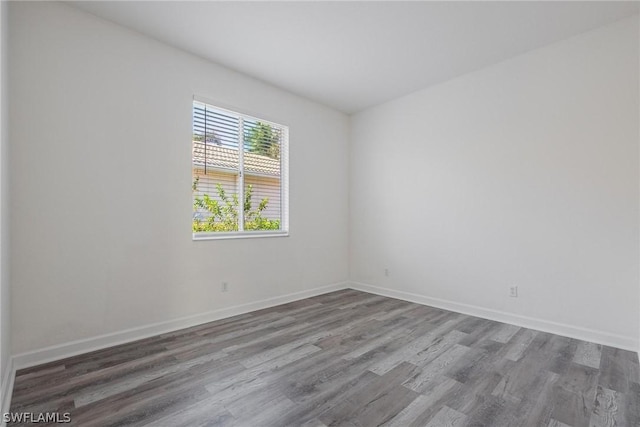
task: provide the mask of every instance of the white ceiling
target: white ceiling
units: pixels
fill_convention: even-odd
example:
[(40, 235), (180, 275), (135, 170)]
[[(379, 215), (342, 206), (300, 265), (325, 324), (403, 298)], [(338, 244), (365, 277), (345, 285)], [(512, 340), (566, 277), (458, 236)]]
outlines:
[(74, 6), (235, 70), (345, 112), (351, 113), (481, 68), (519, 54), (638, 13), (640, 3), (634, 2), (358, 2), (184, 2), (178, 1), (96, 2), (71, 2)]

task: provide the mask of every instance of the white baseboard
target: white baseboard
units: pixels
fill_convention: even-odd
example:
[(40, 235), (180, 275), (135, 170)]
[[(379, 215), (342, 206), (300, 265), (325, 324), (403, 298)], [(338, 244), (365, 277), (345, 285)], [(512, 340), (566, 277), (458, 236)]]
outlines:
[[(1, 389), (0, 387), (1, 397), (0, 403), (1, 407), (1, 411), (0, 415), (9, 412), (16, 370), (15, 371), (14, 361), (13, 357), (10, 357), (5, 372), (2, 378)], [(0, 417), (0, 427), (6, 426), (6, 424), (3, 420), (4, 417)]]
[(3, 398), (3, 410), (8, 407), (16, 370), (25, 368), (146, 338), (157, 335), (182, 329), (306, 298), (348, 288), (394, 298), (474, 316), (596, 343), (638, 352), (638, 340), (633, 338), (585, 328), (480, 307), (371, 285), (357, 282), (341, 282), (329, 285), (235, 306), (116, 332), (89, 338), (69, 342), (15, 355), (10, 359), (10, 367), (5, 374), (2, 384)]
[(357, 290), (398, 299), (478, 317), (554, 334), (637, 352), (639, 343), (636, 338), (619, 335), (603, 331), (596, 330), (535, 318), (520, 315), (442, 299), (375, 286), (358, 282), (350, 282), (348, 287)]
[(69, 342), (19, 354), (13, 356), (13, 371), (50, 362), (81, 354), (90, 352), (146, 338), (157, 335), (191, 327), (218, 320), (315, 296), (347, 288), (347, 281), (333, 284), (253, 302), (166, 321), (84, 339)]

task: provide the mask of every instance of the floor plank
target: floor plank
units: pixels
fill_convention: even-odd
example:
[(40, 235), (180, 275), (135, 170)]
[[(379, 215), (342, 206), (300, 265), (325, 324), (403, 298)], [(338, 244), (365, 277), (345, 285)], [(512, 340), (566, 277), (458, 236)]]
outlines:
[(599, 369), (600, 365), (601, 353), (601, 346), (597, 344), (586, 342), (581, 342), (578, 346), (574, 358), (573, 362), (594, 368)]
[(466, 422), (466, 415), (450, 408), (445, 405), (433, 418), (425, 427), (462, 427)]

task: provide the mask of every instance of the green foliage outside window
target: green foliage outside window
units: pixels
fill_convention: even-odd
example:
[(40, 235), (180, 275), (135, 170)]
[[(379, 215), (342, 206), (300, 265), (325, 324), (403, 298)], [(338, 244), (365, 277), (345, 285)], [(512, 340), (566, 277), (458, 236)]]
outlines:
[[(211, 198), (208, 194), (194, 197), (194, 210), (204, 210), (209, 214), (208, 218), (203, 220), (194, 218), (192, 228), (194, 232), (227, 232), (238, 231), (239, 209), (239, 200), (237, 194), (227, 195), (221, 184), (217, 182), (216, 187), (219, 200)], [(280, 230), (280, 220), (272, 220), (262, 216), (262, 212), (267, 208), (268, 202), (268, 198), (263, 198), (258, 205), (256, 209), (252, 209), (252, 185), (248, 185), (245, 191), (244, 204), (243, 208), (244, 212), (244, 231), (267, 230)], [(192, 190), (196, 192), (199, 179), (197, 176), (192, 185)]]
[(248, 130), (250, 131), (245, 133), (245, 141), (250, 152), (276, 159), (280, 159), (280, 134), (276, 131), (268, 124), (262, 122), (258, 122)]

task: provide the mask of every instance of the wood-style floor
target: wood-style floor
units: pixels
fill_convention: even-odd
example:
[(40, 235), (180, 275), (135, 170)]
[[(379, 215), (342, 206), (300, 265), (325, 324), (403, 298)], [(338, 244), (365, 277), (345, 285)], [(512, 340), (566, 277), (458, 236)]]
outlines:
[(16, 372), (11, 412), (69, 412), (74, 426), (136, 425), (161, 426), (193, 426), (208, 425), (265, 427), (272, 426), (523, 426), (640, 426), (640, 374), (636, 353), (351, 290), (323, 295)]

